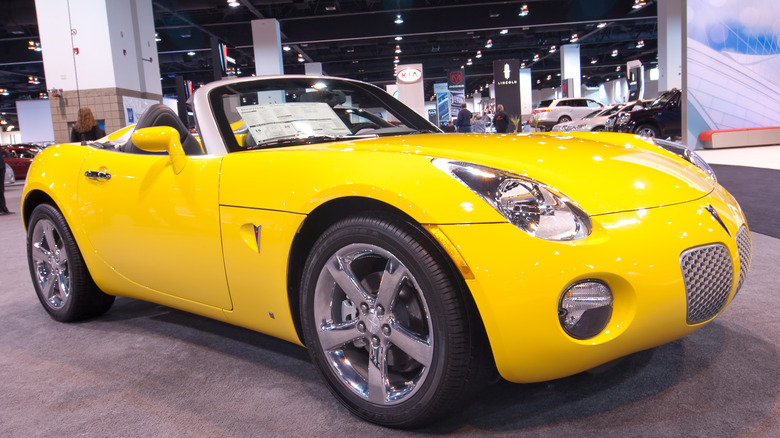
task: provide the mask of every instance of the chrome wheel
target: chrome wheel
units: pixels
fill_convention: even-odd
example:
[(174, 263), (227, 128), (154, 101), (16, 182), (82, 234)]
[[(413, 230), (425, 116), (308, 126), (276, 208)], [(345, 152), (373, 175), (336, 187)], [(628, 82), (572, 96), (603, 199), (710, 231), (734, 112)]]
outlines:
[(37, 295), (44, 308), (53, 319), (64, 322), (76, 321), (100, 315), (109, 309), (114, 301), (114, 297), (103, 293), (94, 282), (82, 257), (75, 239), (63, 215), (53, 205), (41, 204), (33, 208), (28, 225), (27, 242), (27, 256), (32, 281)]
[(63, 240), (52, 221), (48, 219), (42, 219), (36, 223), (32, 231), (31, 252), (35, 282), (42, 294), (47, 305), (55, 309), (59, 309), (66, 305), (71, 293), (71, 281), (67, 250)]
[(320, 347), (334, 373), (346, 387), (360, 397), (375, 405), (394, 405), (413, 396), (428, 376), (434, 353), (433, 331), (428, 305), (417, 281), (408, 268), (391, 252), (369, 243), (355, 243), (343, 247), (330, 256), (319, 274), (314, 292), (313, 311)]
[(636, 134), (642, 137), (649, 138), (653, 138), (657, 137), (658, 134), (655, 128), (649, 125), (643, 125), (639, 127), (638, 127), (634, 134)]

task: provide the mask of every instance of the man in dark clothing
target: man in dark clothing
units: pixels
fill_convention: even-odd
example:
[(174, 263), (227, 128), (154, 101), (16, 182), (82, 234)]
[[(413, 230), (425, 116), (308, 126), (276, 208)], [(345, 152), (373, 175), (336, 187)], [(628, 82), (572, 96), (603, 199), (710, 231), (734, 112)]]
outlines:
[(508, 128), (509, 122), (507, 114), (504, 111), (503, 105), (499, 104), (497, 107), (497, 111), (493, 121), (494, 126), (497, 133), (506, 133)]
[(457, 118), (457, 128), (458, 132), (463, 133), (467, 133), (471, 132), (471, 125), (472, 113), (467, 109), (467, 105), (464, 101), (461, 106), (462, 109), (460, 111)]
[(5, 199), (4, 195), (5, 175), (6, 170), (5, 165), (4, 159), (6, 155), (5, 151), (0, 150), (0, 216), (10, 214), (9, 210), (7, 208)]

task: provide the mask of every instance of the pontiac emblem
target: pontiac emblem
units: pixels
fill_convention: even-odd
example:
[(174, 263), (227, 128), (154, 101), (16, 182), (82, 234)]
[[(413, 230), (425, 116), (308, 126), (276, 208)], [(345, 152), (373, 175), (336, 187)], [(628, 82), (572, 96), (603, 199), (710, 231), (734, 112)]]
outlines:
[(732, 236), (731, 235), (725, 224), (722, 220), (719, 215), (715, 209), (711, 204), (704, 208), (710, 213), (717, 222), (721, 225), (728, 235), (730, 237)]

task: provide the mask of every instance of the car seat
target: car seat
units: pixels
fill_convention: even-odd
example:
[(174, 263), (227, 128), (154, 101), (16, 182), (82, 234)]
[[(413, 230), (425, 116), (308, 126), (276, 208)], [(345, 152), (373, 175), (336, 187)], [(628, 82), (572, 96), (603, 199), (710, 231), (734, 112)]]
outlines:
[[(172, 109), (163, 104), (154, 104), (147, 108), (141, 116), (134, 130), (150, 127), (168, 126), (174, 128), (179, 132), (181, 144), (186, 155), (200, 155), (204, 154), (204, 150), (198, 140), (191, 134), (189, 130), (179, 118)], [(134, 145), (131, 138), (122, 148), (123, 152), (139, 154), (165, 154), (165, 152), (150, 152), (142, 150)]]

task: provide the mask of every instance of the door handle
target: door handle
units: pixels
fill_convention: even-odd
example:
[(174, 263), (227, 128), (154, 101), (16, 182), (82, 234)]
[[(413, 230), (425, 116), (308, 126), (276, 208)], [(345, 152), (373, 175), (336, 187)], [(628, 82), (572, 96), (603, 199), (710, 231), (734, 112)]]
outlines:
[(85, 177), (92, 179), (96, 179), (107, 180), (111, 179), (111, 174), (107, 172), (95, 171), (96, 170), (85, 171)]

